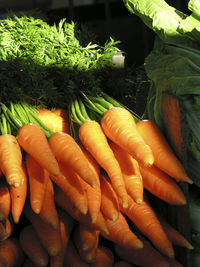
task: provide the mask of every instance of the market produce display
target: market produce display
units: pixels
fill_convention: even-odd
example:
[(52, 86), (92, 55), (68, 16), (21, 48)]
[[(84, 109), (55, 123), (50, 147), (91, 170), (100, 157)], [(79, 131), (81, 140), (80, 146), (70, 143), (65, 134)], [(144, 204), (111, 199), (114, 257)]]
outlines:
[[(113, 38), (102, 47), (87, 41), (87, 35), (81, 35), (81, 31), (76, 32), (74, 23), (61, 22), (58, 26), (50, 26), (44, 20), (28, 15), (17, 16), (13, 14), (0, 22), (1, 74), (0, 85), (2, 89), (0, 93), (0, 132), (0, 166), (1, 172), (0, 195), (0, 265), (5, 266), (103, 266), (120, 266), (123, 262), (124, 266), (183, 266), (176, 260), (175, 245), (189, 250), (194, 248), (184, 235), (174, 228), (151, 204), (151, 195), (168, 205), (181, 206), (186, 204), (187, 200), (179, 183), (192, 184), (181, 163), (170, 148), (163, 134), (152, 120), (145, 121), (127, 107), (105, 92), (104, 87), (109, 76), (106, 72), (113, 71), (112, 56), (119, 51)], [(169, 162), (167, 168), (165, 160)]]

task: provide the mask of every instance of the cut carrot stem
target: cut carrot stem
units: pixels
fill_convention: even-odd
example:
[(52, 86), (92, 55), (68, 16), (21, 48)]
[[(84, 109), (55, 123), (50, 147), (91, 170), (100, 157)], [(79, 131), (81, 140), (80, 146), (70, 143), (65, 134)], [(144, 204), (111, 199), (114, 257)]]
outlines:
[(137, 130), (135, 121), (132, 115), (127, 109), (118, 107), (113, 107), (106, 111), (102, 118), (101, 123), (103, 129), (107, 137), (115, 143), (124, 149), (138, 161), (146, 166), (150, 166), (154, 163), (154, 159), (153, 154), (149, 146), (145, 142)]
[(126, 188), (127, 191), (130, 196), (134, 199), (136, 203), (140, 204), (143, 200), (143, 183), (142, 176), (140, 172), (139, 164), (138, 163), (129, 153), (113, 142), (109, 142), (110, 146), (115, 156), (119, 163), (122, 173)]
[(11, 210), (11, 198), (9, 189), (8, 185), (5, 180), (6, 179), (1, 179), (0, 182), (0, 221), (3, 221), (9, 217)]
[(111, 249), (103, 245), (99, 245), (96, 252), (96, 256), (95, 261), (90, 265), (93, 267), (101, 267), (105, 266), (108, 267), (112, 267), (114, 263), (114, 255)]
[(128, 216), (129, 218), (137, 227), (144, 235), (148, 237), (157, 249), (170, 258), (174, 258), (174, 250), (172, 246), (172, 244), (169, 240), (163, 228), (154, 211), (150, 205), (145, 200), (139, 205), (130, 197), (129, 196), (128, 201), (129, 201), (127, 209), (124, 209), (120, 206), (122, 212)]
[(2, 134), (4, 135), (0, 135), (0, 168), (4, 175), (5, 175), (7, 183), (16, 187), (22, 184), (24, 180), (24, 175), (22, 167), (22, 154), (21, 149), (17, 140), (15, 136), (8, 134)]
[(108, 219), (106, 219), (106, 223), (110, 234), (106, 235), (103, 232), (102, 234), (105, 238), (115, 243), (126, 247), (127, 248), (139, 250), (140, 249), (143, 247), (143, 243), (142, 242), (134, 233), (130, 228), (126, 220), (126, 219), (122, 213), (120, 213), (118, 219), (114, 222)]
[(166, 202), (172, 205), (182, 205), (186, 204), (187, 201), (185, 196), (183, 192), (177, 183), (161, 170), (155, 166), (147, 167), (140, 165), (140, 171), (142, 175), (144, 188), (150, 192), (154, 195)]
[(49, 144), (56, 158), (60, 161), (67, 164), (69, 166), (76, 172), (80, 175), (80, 177), (88, 183), (95, 188), (96, 186), (96, 181), (94, 180), (93, 173), (89, 166), (88, 162), (85, 157), (80, 147), (77, 142), (76, 142), (72, 136), (66, 133), (58, 132), (56, 132), (51, 136), (49, 140)]
[(32, 262), (38, 266), (47, 266), (49, 257), (47, 252), (43, 246), (36, 232), (31, 224), (28, 224), (21, 229), (19, 236), (19, 241), (22, 248), (24, 252)]
[(23, 164), (24, 180), (24, 181), (19, 187), (9, 186), (10, 195), (11, 199), (11, 211), (12, 217), (14, 221), (17, 224), (19, 222), (25, 203), (27, 195), (27, 180), (28, 180), (26, 171), (24, 162)]
[(158, 127), (153, 121), (149, 120), (143, 120), (137, 123), (137, 129), (140, 134), (145, 141), (150, 147), (153, 153), (154, 157), (154, 164), (159, 168), (172, 177), (178, 182), (184, 182), (193, 183), (191, 179), (189, 178), (184, 169), (183, 166), (167, 142), (167, 141), (162, 133)]
[(54, 175), (58, 175), (59, 173), (59, 167), (56, 159), (50, 147), (46, 137), (43, 131), (40, 127), (35, 124), (31, 123), (30, 123), (23, 125), (19, 130), (17, 135), (17, 139), (21, 147), (29, 154), (45, 169), (51, 174)]
[(127, 207), (127, 193), (124, 182), (119, 164), (114, 156), (114, 155), (108, 143), (108, 141), (99, 123), (95, 121), (86, 121), (80, 126), (79, 131), (79, 136), (81, 141), (83, 145), (92, 155), (100, 165), (108, 174), (111, 180), (112, 185), (118, 196), (121, 200), (123, 204), (124, 207)]
[(109, 178), (107, 174), (102, 172), (101, 177), (100, 175), (101, 193), (101, 210), (105, 217), (111, 220), (115, 221), (118, 219), (119, 213), (119, 207), (118, 198), (115, 191), (114, 190)]
[(85, 214), (81, 213), (78, 209), (75, 208), (73, 204), (70, 200), (67, 195), (63, 193), (61, 189), (57, 187), (55, 187), (55, 192), (54, 197), (55, 195), (55, 201), (57, 205), (58, 206), (63, 209), (68, 213), (76, 220), (81, 223), (91, 228), (107, 233), (109, 233), (107, 227), (104, 216), (102, 215), (101, 210), (99, 213), (97, 219), (95, 223), (93, 222), (89, 213)]

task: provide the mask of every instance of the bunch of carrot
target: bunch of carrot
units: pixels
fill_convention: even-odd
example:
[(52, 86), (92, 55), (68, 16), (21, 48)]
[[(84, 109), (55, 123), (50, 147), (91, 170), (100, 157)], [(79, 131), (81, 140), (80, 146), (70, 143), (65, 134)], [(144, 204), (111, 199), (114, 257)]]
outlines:
[[(149, 120), (137, 120), (133, 113), (107, 96), (88, 97), (84, 95), (84, 99), (77, 99), (70, 104), (68, 116), (67, 112), (60, 109), (53, 110), (31, 107), (24, 103), (11, 103), (9, 107), (2, 104), (0, 146), (0, 167), (1, 173), (0, 194), (0, 223), (2, 223), (2, 236), (0, 243), (11, 238), (14, 233), (14, 226), (21, 223), (24, 218), (28, 221), (20, 230), (18, 237), (19, 265), (11, 263), (7, 266), (22, 266), (20, 253), (24, 254), (23, 266), (103, 266), (120, 266), (119, 258), (124, 265), (151, 266), (182, 266), (175, 260), (174, 246), (180, 246), (189, 249), (194, 248), (185, 237), (158, 215), (151, 205), (146, 196), (147, 191), (168, 204), (177, 206), (186, 204), (186, 198), (180, 187), (178, 182), (192, 183), (181, 163), (170, 148), (163, 135), (155, 124)], [(71, 134), (69, 121), (79, 129), (77, 138)], [(113, 249), (105, 246), (103, 242), (111, 243)], [(0, 267), (4, 259), (0, 251)]]

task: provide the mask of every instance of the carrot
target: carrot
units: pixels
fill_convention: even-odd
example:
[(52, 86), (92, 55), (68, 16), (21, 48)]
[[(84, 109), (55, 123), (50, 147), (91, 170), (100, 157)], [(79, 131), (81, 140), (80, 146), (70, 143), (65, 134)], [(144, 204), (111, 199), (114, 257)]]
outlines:
[(66, 164), (72, 168), (81, 178), (93, 187), (95, 188), (97, 185), (96, 186), (96, 181), (93, 176), (94, 176), (92, 171), (89, 166), (88, 162), (85, 157), (80, 147), (73, 137), (66, 133), (58, 132), (56, 132), (51, 136), (49, 140), (49, 144), (56, 158), (60, 161)]
[(83, 145), (92, 155), (100, 165), (108, 174), (111, 180), (114, 189), (121, 200), (125, 208), (127, 205), (127, 194), (125, 186), (120, 167), (108, 143), (108, 141), (99, 123), (95, 121), (91, 121), (86, 121), (80, 126), (79, 131), (79, 136), (81, 141)]
[(194, 249), (194, 248), (186, 238), (176, 229), (166, 221), (163, 217), (159, 216), (158, 215), (159, 221), (160, 221), (163, 228), (168, 237), (168, 238), (172, 243), (174, 245), (189, 249)]
[(38, 110), (37, 108), (37, 113), (36, 113), (40, 120), (50, 129), (54, 132), (67, 132), (68, 130), (68, 126), (66, 120), (61, 116), (56, 113), (59, 111), (53, 112), (51, 110), (43, 108), (39, 108)]
[(65, 164), (61, 162), (59, 162), (59, 166), (61, 171), (59, 175), (55, 176), (51, 176), (52, 179), (55, 183), (63, 192), (63, 193), (67, 195), (70, 200), (73, 204), (81, 213), (86, 214), (88, 210), (88, 205), (87, 196), (82, 185), (80, 176), (75, 172), (68, 165), (67, 169)]
[(0, 221), (5, 221), (3, 220), (7, 219), (10, 214), (11, 208), (11, 200), (9, 188), (7, 182), (5, 181), (6, 180), (1, 178), (0, 183)]
[(25, 163), (23, 163), (24, 182), (19, 186), (18, 187), (10, 186), (9, 187), (10, 194), (11, 200), (11, 211), (12, 217), (13, 219), (16, 224), (18, 223), (24, 208), (25, 203), (27, 195), (27, 175), (25, 165)]
[(59, 222), (60, 231), (62, 246), (61, 250), (58, 255), (50, 257), (50, 267), (63, 267), (64, 260), (65, 254), (66, 248), (67, 250), (67, 245), (74, 227), (75, 223), (75, 222), (72, 217), (63, 210), (59, 209), (58, 208)]
[(30, 154), (26, 154), (26, 166), (28, 175), (30, 194), (30, 199), (31, 207), (35, 213), (39, 214), (42, 207), (45, 193), (46, 189), (47, 181), (49, 179), (49, 175), (48, 171), (41, 166)]
[(119, 260), (120, 261), (116, 261), (113, 265), (113, 267), (131, 267), (135, 266), (131, 264), (127, 261)]
[(32, 262), (38, 266), (47, 266), (49, 257), (47, 252), (41, 243), (41, 242), (36, 232), (31, 224), (28, 224), (21, 229), (19, 236), (19, 241), (22, 248), (24, 252)]
[(119, 163), (122, 173), (126, 188), (127, 191), (130, 196), (134, 199), (136, 203), (140, 204), (143, 200), (143, 182), (138, 163), (129, 153), (113, 142), (110, 142), (110, 146), (115, 156)]
[(0, 242), (9, 238), (12, 234), (14, 229), (14, 225), (13, 221), (9, 218), (4, 219), (6, 220), (0, 222)]
[(143, 248), (139, 250), (129, 249), (124, 246), (121, 246), (117, 244), (114, 245), (114, 250), (117, 256), (121, 259), (127, 261), (132, 264), (143, 267), (170, 267), (169, 261), (160, 253), (152, 246), (150, 242), (144, 239), (142, 239), (143, 244)]
[(176, 182), (156, 166), (146, 167), (140, 165), (140, 170), (143, 180), (143, 184), (145, 189), (152, 193), (154, 195), (166, 202), (172, 205), (183, 205), (187, 203), (186, 198), (183, 192)]
[(106, 219), (106, 223), (110, 234), (106, 235), (103, 233), (101, 233), (105, 238), (113, 242), (131, 249), (141, 249), (143, 246), (142, 242), (134, 233), (130, 228), (126, 220), (126, 219), (122, 213), (120, 213), (118, 219), (114, 222), (108, 219)]
[(57, 228), (59, 224), (59, 220), (58, 215), (57, 208), (55, 204), (54, 197), (54, 191), (53, 184), (50, 178), (48, 176), (47, 182), (46, 189), (41, 209), (39, 215), (41, 218), (55, 229), (57, 229)]
[(127, 201), (129, 201), (127, 210), (126, 208), (125, 210), (122, 206), (120, 206), (121, 210), (136, 226), (144, 235), (148, 237), (157, 249), (170, 258), (174, 258), (174, 251), (172, 245), (167, 236), (163, 228), (154, 211), (150, 205), (148, 204), (146, 200), (142, 200), (144, 202), (139, 205), (136, 203), (134, 201), (130, 196)]
[(19, 130), (17, 135), (17, 139), (21, 147), (37, 161), (43, 168), (47, 170), (50, 174), (57, 175), (59, 174), (59, 167), (54, 155), (50, 147), (46, 137), (43, 131), (40, 127), (35, 124), (31, 123), (27, 123), (22, 126)]
[(118, 198), (111, 184), (108, 176), (106, 173), (102, 173), (100, 178), (101, 190), (101, 210), (105, 217), (111, 220), (115, 221), (118, 219), (119, 213), (119, 207)]
[(16, 187), (17, 187), (23, 183), (24, 179), (24, 173), (22, 167), (22, 154), (21, 149), (17, 140), (16, 137), (10, 134), (2, 134), (4, 135), (0, 135), (0, 168), (4, 175), (5, 175), (7, 183)]
[(107, 110), (103, 116), (101, 122), (102, 127), (107, 137), (115, 143), (124, 149), (138, 161), (146, 166), (150, 166), (153, 164), (154, 160), (153, 154), (149, 146), (145, 142), (141, 136), (138, 132), (136, 127), (136, 123), (132, 115), (127, 109), (118, 107), (114, 107)]
[(90, 265), (93, 267), (112, 267), (114, 262), (114, 255), (110, 248), (107, 247), (103, 245), (99, 245), (96, 252), (96, 256), (95, 261)]
[(150, 147), (153, 153), (154, 157), (154, 164), (159, 168), (172, 177), (178, 182), (182, 181), (184, 182), (193, 183), (191, 179), (189, 178), (184, 169), (183, 166), (170, 147), (166, 140), (164, 136), (158, 127), (153, 121), (149, 120), (143, 120), (137, 123), (137, 129), (140, 134), (145, 141)]
[(75, 208), (73, 204), (70, 200), (67, 195), (63, 193), (61, 189), (57, 187), (55, 187), (55, 201), (58, 207), (62, 208), (64, 210), (69, 214), (76, 220), (81, 223), (87, 226), (103, 232), (108, 233), (108, 231), (105, 220), (100, 210), (96, 222), (92, 222), (92, 221), (91, 217), (89, 213), (85, 214), (81, 213), (78, 209)]
[(62, 245), (61, 240), (60, 232), (58, 228), (57, 229), (53, 229), (49, 224), (42, 220), (38, 214), (34, 213), (29, 204), (30, 203), (26, 203), (24, 210), (24, 213), (26, 217), (34, 228), (42, 244), (48, 253), (49, 256), (53, 256), (58, 255), (61, 250)]
[(93, 188), (88, 184), (83, 181), (83, 187), (86, 193), (88, 201), (88, 211), (91, 217), (92, 221), (92, 223), (96, 222), (97, 217), (100, 210), (101, 204), (101, 197), (100, 178), (100, 167), (99, 165), (89, 152), (81, 145), (80, 146), (81, 148), (88, 161), (89, 165), (92, 169), (94, 173), (94, 177), (96, 180), (97, 187), (95, 189)]
[(18, 239), (13, 237), (0, 242), (0, 266), (3, 267), (21, 267), (24, 260), (24, 255), (23, 251), (21, 247)]

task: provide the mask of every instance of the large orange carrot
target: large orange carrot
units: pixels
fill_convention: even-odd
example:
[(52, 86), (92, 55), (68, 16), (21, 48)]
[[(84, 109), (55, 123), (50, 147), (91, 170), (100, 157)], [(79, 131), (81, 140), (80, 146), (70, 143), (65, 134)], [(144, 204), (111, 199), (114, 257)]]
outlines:
[(187, 201), (185, 196), (181, 189), (176, 183), (176, 182), (167, 175), (161, 170), (155, 166), (147, 167), (140, 165), (140, 171), (142, 175), (144, 188), (159, 198), (168, 203), (172, 205), (182, 205), (186, 204)]
[(12, 217), (14, 221), (16, 224), (18, 223), (20, 218), (23, 211), (23, 207), (24, 207), (27, 195), (27, 175), (25, 167), (25, 164), (23, 163), (24, 181), (21, 185), (17, 187), (11, 186), (9, 188), (11, 200), (11, 211)]
[(103, 245), (99, 245), (96, 252), (96, 256), (95, 261), (90, 265), (93, 267), (101, 267), (105, 266), (108, 267), (112, 267), (114, 262), (114, 255), (111, 249), (112, 248), (107, 247)]
[(138, 250), (142, 248), (143, 247), (143, 243), (142, 242), (134, 233), (130, 228), (123, 214), (120, 212), (118, 219), (114, 222), (106, 218), (106, 222), (109, 232), (108, 236), (103, 233), (101, 233), (105, 238), (112, 241), (113, 242), (131, 249), (135, 249)]
[(127, 194), (124, 182), (119, 164), (114, 156), (114, 155), (108, 143), (108, 141), (99, 123), (91, 120), (92, 121), (86, 121), (80, 126), (79, 131), (79, 136), (81, 141), (83, 145), (93, 156), (100, 165), (108, 174), (111, 180), (114, 189), (121, 200), (125, 208), (127, 205)]
[(61, 250), (58, 255), (50, 257), (50, 267), (63, 267), (64, 262), (65, 252), (66, 251), (68, 242), (71, 236), (71, 233), (74, 227), (75, 223), (74, 219), (66, 212), (64, 210), (58, 209), (59, 223), (60, 231), (62, 246)]
[(101, 210), (105, 217), (111, 220), (115, 221), (118, 219), (119, 213), (119, 207), (118, 198), (111, 184), (108, 176), (106, 173), (102, 173), (100, 177), (101, 191)]
[(24, 213), (26, 217), (34, 228), (42, 244), (46, 250), (48, 252), (49, 256), (53, 256), (58, 255), (61, 250), (62, 246), (60, 233), (59, 228), (55, 229), (53, 229), (51, 225), (42, 220), (38, 214), (34, 213), (29, 204), (27, 202), (24, 208)]
[(7, 219), (10, 214), (11, 208), (11, 198), (9, 189), (8, 185), (5, 180), (1, 178), (0, 183), (0, 221), (5, 221), (3, 220)]
[(82, 185), (80, 176), (75, 172), (68, 166), (66, 169), (66, 164), (59, 162), (59, 166), (61, 171), (59, 175), (55, 176), (51, 176), (52, 179), (55, 183), (62, 191), (63, 193), (67, 195), (70, 200), (73, 204), (81, 213), (86, 214), (88, 210), (88, 205), (87, 196)]
[(142, 203), (143, 199), (143, 182), (138, 163), (129, 153), (113, 142), (110, 142), (110, 146), (115, 156), (119, 163), (122, 173), (126, 188), (126, 189), (128, 193), (138, 204)]
[(142, 163), (146, 166), (150, 166), (153, 164), (154, 160), (153, 154), (149, 146), (145, 142), (141, 136), (138, 132), (136, 127), (136, 123), (132, 115), (127, 109), (118, 107), (114, 107), (107, 110), (103, 116), (101, 122), (102, 127), (107, 137), (115, 143), (124, 149), (129, 153), (137, 160)]
[(103, 232), (108, 233), (108, 231), (105, 220), (100, 210), (96, 222), (92, 222), (92, 221), (91, 217), (89, 213), (85, 214), (81, 213), (78, 209), (75, 208), (73, 204), (70, 200), (69, 198), (60, 188), (56, 187), (55, 188), (55, 193), (54, 195), (55, 199), (56, 205), (63, 209), (68, 213), (76, 220), (81, 223), (87, 226)]
[(32, 208), (35, 213), (39, 213), (42, 207), (45, 193), (46, 192), (46, 188), (47, 182), (49, 178), (49, 174), (47, 170), (42, 167), (30, 154), (26, 154), (26, 166), (28, 175), (30, 194), (30, 203)]
[(52, 110), (47, 109), (39, 108), (36, 113), (40, 120), (50, 129), (54, 132), (67, 132), (68, 130), (68, 126), (66, 120), (62, 119), (64, 118), (62, 117), (55, 112), (50, 111)]
[(7, 218), (1, 222), (0, 223), (0, 242), (9, 238), (12, 234), (14, 229), (14, 225), (13, 221), (9, 218)]
[(57, 208), (55, 204), (54, 197), (54, 191), (53, 184), (50, 178), (48, 176), (47, 182), (46, 189), (42, 205), (39, 215), (41, 218), (55, 229), (59, 226), (59, 220), (58, 215)]
[(128, 200), (128, 207), (129, 208), (125, 209), (121, 206), (121, 211), (129, 217), (129, 218), (137, 227), (144, 235), (148, 237), (157, 249), (170, 258), (174, 258), (174, 251), (172, 245), (172, 244), (169, 240), (163, 228), (154, 211), (150, 205), (144, 200), (139, 206), (129, 195)]
[(191, 179), (188, 177), (183, 167), (183, 166), (167, 142), (164, 136), (158, 127), (153, 121), (149, 120), (143, 120), (137, 123), (137, 129), (140, 134), (145, 141), (150, 147), (153, 153), (154, 157), (154, 164), (159, 168), (175, 179), (175, 180), (179, 182), (181, 181), (185, 182), (192, 183)]
[(24, 173), (22, 167), (22, 154), (21, 149), (17, 140), (15, 136), (8, 134), (2, 134), (4, 135), (0, 135), (0, 168), (1, 170), (5, 176), (8, 184), (16, 187), (22, 184), (24, 180)]
[(21, 229), (19, 236), (19, 241), (22, 248), (24, 252), (29, 258), (32, 262), (38, 266), (47, 266), (48, 262), (48, 257), (49, 257), (47, 252), (43, 246), (39, 238), (32, 225), (30, 224), (28, 224)]
[(37, 161), (44, 169), (48, 170), (49, 173), (54, 175), (58, 175), (59, 173), (59, 167), (54, 155), (50, 147), (46, 137), (43, 131), (40, 127), (35, 124), (31, 123), (30, 123), (23, 125), (19, 130), (17, 135), (17, 139), (21, 147)]
[(92, 171), (89, 166), (88, 162), (80, 147), (73, 137), (69, 134), (60, 132), (56, 132), (51, 136), (49, 140), (49, 144), (56, 158), (60, 161), (67, 164), (69, 166), (76, 172), (80, 175), (80, 177), (88, 183), (95, 188), (96, 186), (96, 182), (93, 176), (94, 176)]

